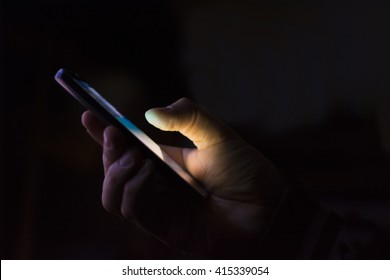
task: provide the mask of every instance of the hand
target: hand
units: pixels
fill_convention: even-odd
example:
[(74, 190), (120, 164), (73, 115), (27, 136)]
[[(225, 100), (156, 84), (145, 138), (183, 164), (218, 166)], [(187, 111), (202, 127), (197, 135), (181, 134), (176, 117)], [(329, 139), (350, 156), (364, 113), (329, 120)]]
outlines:
[(159, 178), (152, 161), (145, 158), (133, 147), (128, 147), (124, 138), (115, 127), (104, 128), (89, 112), (83, 114), (82, 121), (91, 136), (103, 146), (103, 162), (105, 173), (102, 197), (103, 205), (108, 211), (133, 221), (145, 230), (167, 243), (185, 250), (208, 257), (229, 258), (247, 257), (252, 255), (253, 242), (259, 242), (282, 191), (282, 179), (276, 168), (260, 153), (244, 141), (227, 126), (188, 100), (183, 98), (168, 107), (152, 109), (145, 113), (147, 120), (159, 129), (169, 131), (178, 131), (195, 143), (195, 149), (162, 146), (164, 150), (181, 165), (208, 190), (208, 195), (204, 200), (193, 201), (164, 192), (166, 183), (163, 178)]

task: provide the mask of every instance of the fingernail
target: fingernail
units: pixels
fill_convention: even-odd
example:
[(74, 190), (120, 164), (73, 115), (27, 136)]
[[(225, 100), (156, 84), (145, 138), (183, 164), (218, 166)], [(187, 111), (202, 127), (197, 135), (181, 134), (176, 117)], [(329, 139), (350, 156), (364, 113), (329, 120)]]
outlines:
[(161, 115), (159, 115), (159, 111), (160, 112), (164, 110), (160, 108), (149, 109), (145, 114), (145, 117), (148, 122), (158, 128), (162, 128), (163, 127), (163, 123), (161, 119)]
[(145, 117), (149, 123), (153, 123), (155, 121), (156, 117), (155, 113), (156, 109), (151, 109), (145, 112)]
[(120, 158), (119, 162), (122, 167), (126, 167), (130, 166), (133, 162), (133, 158), (129, 152), (127, 152)]

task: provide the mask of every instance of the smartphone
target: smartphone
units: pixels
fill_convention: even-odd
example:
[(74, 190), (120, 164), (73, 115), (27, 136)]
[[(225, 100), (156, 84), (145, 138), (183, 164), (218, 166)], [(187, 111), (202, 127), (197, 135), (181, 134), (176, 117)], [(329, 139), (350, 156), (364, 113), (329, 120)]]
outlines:
[(157, 172), (173, 187), (182, 189), (182, 191), (188, 194), (193, 194), (202, 197), (207, 197), (207, 192), (203, 186), (198, 182), (184, 169), (178, 164), (155, 143), (152, 139), (136, 126), (133, 122), (126, 118), (112, 105), (93, 88), (76, 74), (66, 69), (59, 69), (55, 76), (55, 80), (70, 94), (97, 117), (104, 125), (111, 125), (117, 127), (125, 136), (128, 140), (129, 144), (138, 148), (146, 158), (152, 159), (157, 168)]

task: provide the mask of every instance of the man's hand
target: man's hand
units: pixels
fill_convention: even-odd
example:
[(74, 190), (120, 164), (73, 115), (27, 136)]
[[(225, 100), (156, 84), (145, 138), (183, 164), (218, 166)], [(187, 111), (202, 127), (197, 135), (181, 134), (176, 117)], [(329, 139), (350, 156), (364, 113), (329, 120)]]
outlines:
[(195, 143), (195, 149), (162, 146), (164, 150), (181, 165), (208, 190), (208, 197), (201, 201), (186, 201), (186, 198), (172, 195), (164, 185), (170, 184), (160, 177), (151, 160), (143, 158), (142, 154), (133, 147), (129, 147), (121, 133), (114, 127), (105, 128), (88, 112), (83, 114), (82, 121), (92, 138), (103, 146), (103, 162), (105, 173), (102, 197), (103, 206), (110, 212), (124, 217), (136, 223), (146, 231), (169, 244), (205, 257), (229, 258), (248, 257), (253, 256), (254, 241), (258, 243), (282, 191), (282, 179), (275, 167), (260, 153), (245, 142), (224, 124), (188, 100), (183, 98), (168, 107), (151, 109), (146, 114), (146, 119), (159, 129), (169, 131), (178, 131)]

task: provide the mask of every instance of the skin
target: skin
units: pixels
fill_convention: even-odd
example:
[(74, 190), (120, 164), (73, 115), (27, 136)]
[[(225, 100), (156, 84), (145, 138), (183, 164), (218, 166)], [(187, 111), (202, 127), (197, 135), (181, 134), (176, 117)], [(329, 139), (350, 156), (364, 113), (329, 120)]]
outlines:
[(161, 148), (182, 166), (208, 190), (208, 195), (205, 199), (193, 200), (171, 192), (167, 186), (170, 182), (160, 177), (152, 161), (144, 158), (137, 149), (128, 145), (120, 132), (114, 127), (105, 127), (89, 112), (85, 112), (82, 117), (82, 123), (92, 138), (103, 147), (103, 163), (105, 175), (102, 193), (102, 203), (107, 211), (133, 222), (162, 241), (182, 250), (202, 257), (215, 258), (246, 258), (255, 257), (258, 250), (256, 246), (265, 230), (283, 189), (283, 182), (279, 173), (269, 160), (239, 137), (226, 125), (184, 97), (168, 107), (150, 109), (146, 114), (146, 118), (151, 124), (164, 131), (178, 131), (191, 140), (196, 147), (192, 149), (166, 146)]

